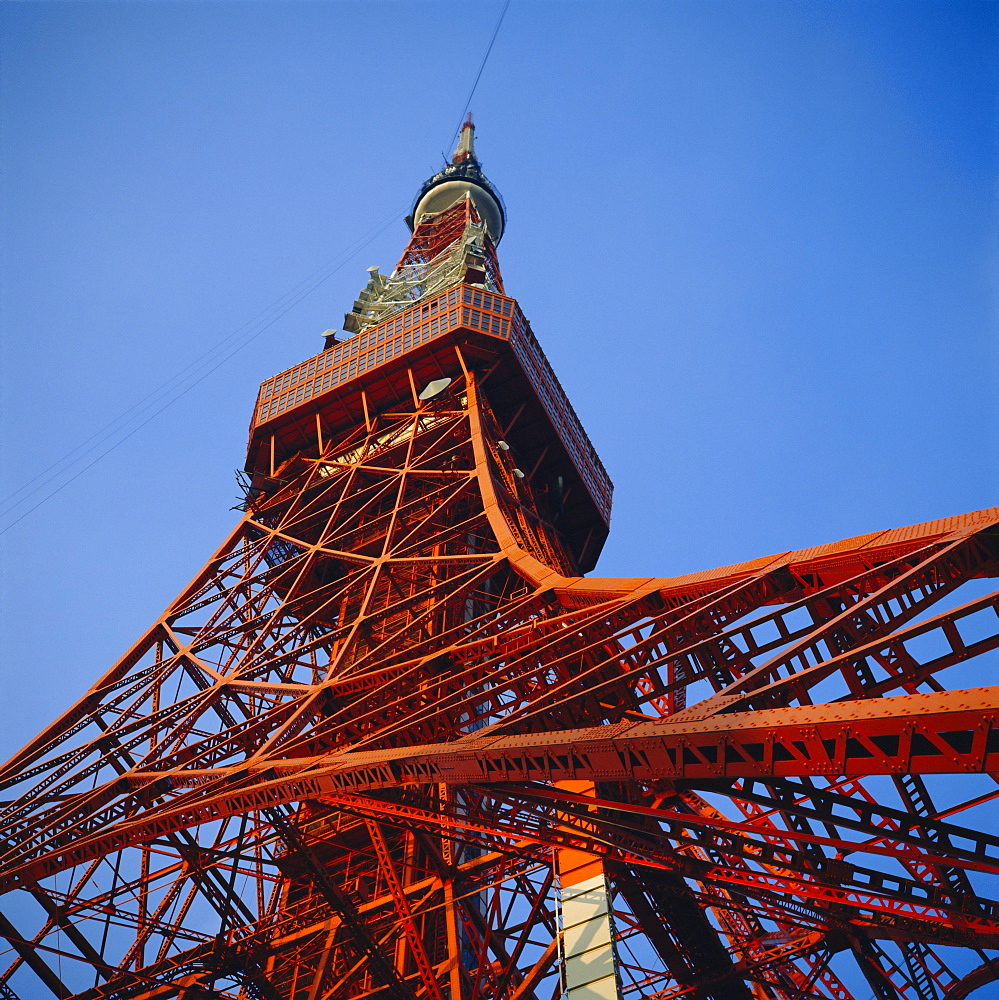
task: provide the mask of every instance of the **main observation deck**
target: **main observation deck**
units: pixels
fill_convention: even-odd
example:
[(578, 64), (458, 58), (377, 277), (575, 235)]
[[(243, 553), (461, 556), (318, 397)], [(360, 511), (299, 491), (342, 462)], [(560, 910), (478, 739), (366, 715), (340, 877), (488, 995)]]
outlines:
[(389, 319), (265, 381), (260, 388), (252, 422), (250, 465), (253, 459), (254, 443), (335, 395), (349, 395), (373, 370), (414, 357), (433, 341), (489, 338), (508, 343), (606, 528), (609, 523), (614, 486), (515, 299), (462, 283), (425, 300), (417, 300), (413, 305)]

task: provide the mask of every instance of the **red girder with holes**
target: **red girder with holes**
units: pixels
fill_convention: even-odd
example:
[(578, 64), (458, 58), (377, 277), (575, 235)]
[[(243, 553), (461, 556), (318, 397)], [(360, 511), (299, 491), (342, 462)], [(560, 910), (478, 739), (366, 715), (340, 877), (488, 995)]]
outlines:
[[(0, 996), (110, 998), (545, 1000), (561, 995), (558, 856), (605, 872), (610, 890), (620, 996), (717, 1000), (867, 999), (956, 1000), (999, 979), (990, 951), (999, 945), (999, 839), (985, 819), (999, 797), (999, 699), (987, 668), (999, 646), (999, 595), (985, 585), (999, 567), (999, 508), (870, 535), (677, 578), (621, 580), (586, 578), (606, 534), (611, 485), (515, 302), (503, 294), (493, 245), (485, 239), (494, 289), (461, 282), (263, 384), (251, 429), (245, 516), (165, 613), (81, 700), (3, 766), (0, 934), (10, 943)], [(400, 263), (425, 263), (447, 252), (477, 218), (468, 199), (420, 224)], [(450, 378), (435, 395), (421, 389)]]

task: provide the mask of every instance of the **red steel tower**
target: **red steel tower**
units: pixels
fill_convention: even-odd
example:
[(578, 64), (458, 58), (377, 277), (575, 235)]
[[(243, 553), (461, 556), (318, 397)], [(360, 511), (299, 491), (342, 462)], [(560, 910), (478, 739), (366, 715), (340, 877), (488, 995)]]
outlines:
[(999, 794), (999, 703), (984, 666), (999, 643), (999, 596), (985, 584), (999, 569), (999, 508), (886, 531), (675, 578), (589, 578), (608, 530), (612, 485), (515, 300), (506, 295), (496, 254), (506, 212), (476, 160), (469, 121), (452, 162), (422, 186), (411, 218), (412, 238), (390, 276), (376, 270), (323, 352), (262, 384), (251, 422), (243, 518), (188, 586), (114, 666), (76, 703), (2, 767), (2, 936), (8, 941), (0, 997), (141, 1000), (184, 998), (507, 1000), (682, 998), (709, 1000), (957, 1000), (998, 979), (999, 908), (987, 881), (999, 871), (999, 836), (987, 829)]

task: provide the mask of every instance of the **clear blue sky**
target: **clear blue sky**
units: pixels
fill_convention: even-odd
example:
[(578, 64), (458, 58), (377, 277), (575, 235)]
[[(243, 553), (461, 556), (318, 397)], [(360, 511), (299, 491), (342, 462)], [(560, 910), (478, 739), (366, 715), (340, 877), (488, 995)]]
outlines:
[[(995, 504), (997, 71), (999, 6), (972, 2), (707, 2), (601, 3), (513, 0), (473, 103), (481, 157), (510, 210), (501, 256), (508, 291), (520, 300), (616, 484), (614, 527), (599, 571), (607, 575), (671, 575)], [(408, 235), (401, 220), (419, 183), (440, 164), (501, 7), (498, 2), (10, 3), (2, 5), (3, 365), (3, 486), (13, 490), (393, 215), (399, 219), (245, 349), (3, 537), (3, 755), (37, 731), (121, 653), (208, 557), (236, 519), (233, 470), (242, 464), (246, 428), (259, 382), (321, 349), (320, 332), (339, 323), (372, 264), (393, 267)]]

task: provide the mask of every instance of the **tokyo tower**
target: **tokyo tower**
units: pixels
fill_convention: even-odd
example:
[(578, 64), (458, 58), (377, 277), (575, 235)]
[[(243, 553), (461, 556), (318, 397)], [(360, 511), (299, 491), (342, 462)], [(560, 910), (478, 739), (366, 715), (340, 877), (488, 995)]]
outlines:
[(990, 687), (999, 639), (999, 507), (671, 578), (603, 579), (590, 576), (609, 528), (612, 485), (515, 299), (506, 294), (497, 256), (507, 212), (476, 157), (470, 119), (450, 163), (421, 186), (409, 220), (413, 235), (391, 274), (376, 269), (324, 351), (263, 383), (252, 415), (240, 522), (181, 594), (86, 694), (3, 766), (0, 998), (104, 1000), (638, 1000), (952, 1000), (990, 993), (999, 977), (999, 836), (988, 824), (999, 796), (999, 687)]

